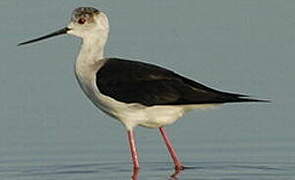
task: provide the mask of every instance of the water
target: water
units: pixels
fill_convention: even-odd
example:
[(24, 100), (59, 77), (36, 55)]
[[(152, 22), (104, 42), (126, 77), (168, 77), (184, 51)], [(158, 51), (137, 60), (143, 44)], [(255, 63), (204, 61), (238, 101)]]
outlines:
[[(180, 155), (183, 155), (184, 163), (187, 168), (183, 171), (178, 173), (173, 171), (173, 165), (165, 151), (161, 144), (150, 146), (142, 145), (141, 141), (139, 149), (142, 156), (141, 163), (142, 169), (135, 175), (132, 174), (132, 164), (129, 160), (129, 155), (127, 146), (115, 151), (116, 145), (100, 147), (90, 143), (72, 144), (33, 144), (19, 152), (9, 150), (5, 151), (1, 150), (0, 173), (0, 178), (6, 180), (22, 179), (26, 180), (41, 179), (82, 179), (86, 180), (97, 179), (129, 179), (133, 176), (139, 179), (293, 179), (295, 176), (294, 150), (295, 148), (291, 141), (268, 142), (260, 145), (256, 142), (240, 142), (224, 142), (223, 144), (216, 142), (200, 142), (195, 147), (187, 145), (178, 149)], [(142, 150), (143, 147), (148, 150)]]
[[(12, 0), (0, 2), (0, 16), (2, 20), (0, 48), (1, 52), (0, 69), (0, 180), (48, 180), (63, 179), (67, 180), (130, 179), (132, 175), (132, 169), (125, 130), (121, 124), (97, 110), (82, 93), (75, 79), (73, 71), (73, 63), (79, 47), (79, 40), (71, 37), (61, 37), (24, 47), (16, 47), (18, 42), (42, 35), (62, 27), (67, 23), (72, 9), (81, 6), (93, 6), (103, 10), (109, 15), (111, 26), (111, 36), (106, 50), (107, 56), (116, 56), (142, 60), (168, 67), (186, 76), (218, 89), (250, 94), (260, 98), (271, 98), (272, 104), (236, 104), (205, 111), (193, 111), (173, 125), (166, 128), (182, 161), (189, 168), (176, 175), (174, 179), (276, 179), (295, 179), (295, 134), (294, 107), (295, 27), (295, 1), (259, 0), (229, 0), (187, 1), (169, 0), (155, 1), (111, 0), (91, 1), (84, 0), (60, 1)], [(172, 163), (158, 131), (154, 129), (136, 128), (136, 136), (142, 169), (137, 173), (138, 179), (171, 179), (174, 173)]]
[(145, 168), (138, 171), (133, 172), (127, 167), (125, 162), (103, 163), (79, 162), (80, 163), (66, 164), (67, 163), (56, 165), (30, 165), (27, 167), (8, 167), (2, 171), (4, 171), (2, 178), (7, 179), (86, 179), (84, 180), (93, 179), (155, 179), (226, 179), (290, 179), (290, 177), (295, 175), (292, 172), (294, 165), (287, 163), (281, 163), (274, 165), (270, 163), (256, 162), (242, 162), (194, 162), (187, 163), (190, 167), (184, 171), (178, 172), (173, 172), (173, 170), (162, 166), (167, 166), (167, 163), (153, 162), (145, 163)]

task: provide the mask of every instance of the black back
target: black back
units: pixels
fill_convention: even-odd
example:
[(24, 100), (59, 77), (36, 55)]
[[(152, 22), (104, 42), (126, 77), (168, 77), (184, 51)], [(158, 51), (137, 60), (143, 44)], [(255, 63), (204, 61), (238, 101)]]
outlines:
[(232, 102), (259, 101), (261, 100), (250, 99), (244, 98), (248, 96), (238, 94), (234, 94), (218, 91), (179, 75), (169, 70), (150, 64), (136, 61), (124, 60), (116, 58), (109, 58), (106, 62), (99, 70), (96, 75), (96, 83), (99, 90), (102, 94), (109, 96), (119, 101), (126, 103), (139, 103), (147, 106), (160, 105), (178, 105), (201, 104), (214, 104)]

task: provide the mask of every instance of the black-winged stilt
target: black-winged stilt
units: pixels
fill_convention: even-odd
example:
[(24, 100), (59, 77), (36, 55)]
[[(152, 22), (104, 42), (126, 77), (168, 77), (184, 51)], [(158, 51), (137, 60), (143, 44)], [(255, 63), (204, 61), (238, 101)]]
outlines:
[(27, 44), (51, 37), (63, 34), (70, 34), (82, 38), (82, 44), (81, 49), (76, 61), (75, 72), (79, 83), (84, 92), (93, 103), (104, 112), (119, 120), (127, 129), (134, 170), (139, 168), (139, 163), (134, 134), (133, 130), (137, 125), (152, 128), (159, 128), (161, 134), (175, 165), (175, 170), (182, 170), (184, 167), (177, 155), (167, 134), (163, 127), (173, 123), (187, 112), (194, 109), (210, 107), (226, 103), (245, 102), (268, 102), (264, 100), (253, 99), (245, 95), (223, 92), (207, 87), (199, 83), (184, 77), (164, 68), (154, 65), (137, 61), (114, 58), (104, 58), (104, 48), (108, 38), (109, 30), (109, 22), (106, 14), (92, 7), (81, 7), (74, 10), (72, 14), (71, 20), (67, 27), (42, 37), (21, 43), (19, 45)]

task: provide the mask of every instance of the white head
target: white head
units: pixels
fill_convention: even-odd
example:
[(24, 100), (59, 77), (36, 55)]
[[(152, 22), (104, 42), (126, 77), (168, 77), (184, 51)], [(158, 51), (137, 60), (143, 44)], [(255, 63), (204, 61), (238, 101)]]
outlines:
[(67, 27), (64, 28), (47, 35), (28, 41), (19, 44), (17, 45), (22, 45), (34, 42), (45, 39), (51, 37), (63, 34), (70, 34), (79, 37), (83, 39), (83, 41), (100, 41), (99, 44), (104, 45), (108, 37), (109, 29), (109, 24), (107, 16), (102, 12), (94, 8), (90, 7), (81, 7), (76, 9), (72, 12), (72, 14), (70, 22)]
[(107, 16), (102, 12), (97, 10), (97, 9), (90, 7), (82, 7), (75, 9), (72, 13), (71, 20), (68, 26), (67, 26), (70, 30), (67, 31), (68, 34), (71, 34), (75, 36), (80, 37), (85, 40), (88, 38), (94, 39), (92, 38), (106, 39), (108, 35), (109, 29), (109, 24)]

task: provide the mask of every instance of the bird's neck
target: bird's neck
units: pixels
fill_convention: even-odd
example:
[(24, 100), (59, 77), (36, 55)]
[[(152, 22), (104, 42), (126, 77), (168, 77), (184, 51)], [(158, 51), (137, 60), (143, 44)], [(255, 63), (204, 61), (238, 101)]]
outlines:
[(75, 72), (76, 78), (77, 78), (80, 85), (87, 95), (89, 95), (89, 88), (93, 82), (93, 78), (95, 77), (96, 72), (98, 69), (101, 63), (99, 62), (103, 62), (104, 46), (106, 41), (101, 41), (103, 40), (98, 38), (86, 39), (84, 38), (82, 42), (81, 49), (76, 61), (75, 68)]
[(100, 60), (104, 58), (104, 47), (106, 42), (103, 39), (99, 38), (87, 38), (83, 39), (79, 55), (78, 54), (77, 62), (83, 63), (86, 64), (93, 64)]
[(99, 61), (104, 59), (104, 48), (107, 38), (107, 36), (103, 37), (105, 36), (96, 37), (98, 36), (89, 36), (91, 37), (83, 38), (83, 39), (80, 51), (76, 61), (76, 71), (78, 74), (82, 74), (87, 72), (85, 71), (89, 71), (90, 68), (95, 68), (95, 63), (96, 65)]

